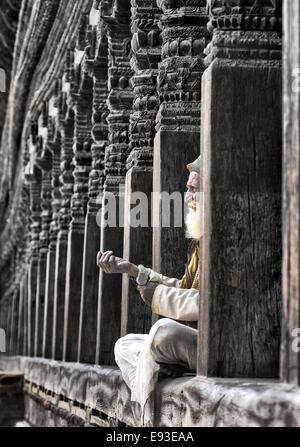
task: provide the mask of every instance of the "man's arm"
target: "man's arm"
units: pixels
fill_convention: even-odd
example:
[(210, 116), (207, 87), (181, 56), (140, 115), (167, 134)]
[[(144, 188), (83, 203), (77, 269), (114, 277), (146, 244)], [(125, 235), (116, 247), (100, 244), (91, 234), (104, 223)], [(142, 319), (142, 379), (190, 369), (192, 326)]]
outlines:
[(151, 271), (149, 279), (149, 280), (161, 284), (165, 285), (165, 286), (178, 288), (180, 285), (180, 280), (179, 280), (176, 278), (170, 278), (163, 275), (152, 270)]
[(169, 287), (160, 283), (155, 289), (152, 300), (152, 311), (155, 313), (165, 317), (183, 321), (198, 321), (199, 305), (199, 290), (195, 289), (179, 289), (176, 287)]
[(139, 272), (138, 267), (134, 264), (125, 259), (121, 258), (115, 256), (112, 251), (107, 251), (103, 253), (99, 251), (96, 259), (98, 267), (102, 269), (106, 273), (112, 274), (115, 273), (119, 273), (121, 274), (126, 273), (135, 278), (137, 277)]
[[(151, 270), (150, 276), (150, 280), (146, 286), (138, 286), (141, 296), (145, 303), (152, 308), (152, 311), (160, 315), (182, 321), (197, 321), (198, 317), (198, 308), (199, 292), (195, 289), (179, 289), (180, 280), (173, 278), (169, 278)], [(121, 258), (115, 257), (111, 251), (103, 253), (99, 252), (97, 256), (97, 264), (107, 273), (127, 273), (134, 277), (138, 277), (138, 270), (137, 266)]]
[[(129, 261), (115, 256), (112, 251), (107, 251), (103, 253), (98, 251), (97, 258), (97, 265), (102, 268), (105, 273), (126, 273), (135, 278), (138, 276), (139, 271), (137, 266)], [(169, 278), (150, 269), (150, 275), (149, 280), (171, 287), (179, 287), (180, 283), (180, 280), (173, 278)]]
[(176, 287), (171, 287), (151, 281), (145, 286), (139, 286), (137, 287), (144, 302), (151, 308), (154, 313), (170, 318), (181, 321), (198, 321), (199, 297), (199, 290), (195, 289), (180, 289)]

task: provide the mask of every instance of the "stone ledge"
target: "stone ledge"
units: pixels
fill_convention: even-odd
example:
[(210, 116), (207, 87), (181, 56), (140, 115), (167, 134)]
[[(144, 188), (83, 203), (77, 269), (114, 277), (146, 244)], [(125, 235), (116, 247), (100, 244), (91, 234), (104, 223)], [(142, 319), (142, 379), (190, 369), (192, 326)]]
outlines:
[[(158, 383), (155, 399), (155, 427), (174, 427), (243, 426), (300, 426), (300, 388), (280, 383), (274, 380), (211, 379), (188, 376), (176, 379), (164, 379)], [(13, 373), (18, 371), (24, 373), (26, 391), (29, 395), (38, 397), (47, 408), (47, 402), (53, 407), (82, 419), (84, 425), (95, 425), (106, 426), (117, 425), (139, 426), (140, 416), (139, 404), (130, 402), (130, 391), (122, 379), (118, 368), (59, 362), (36, 358), (10, 358), (0, 357), (0, 368)]]

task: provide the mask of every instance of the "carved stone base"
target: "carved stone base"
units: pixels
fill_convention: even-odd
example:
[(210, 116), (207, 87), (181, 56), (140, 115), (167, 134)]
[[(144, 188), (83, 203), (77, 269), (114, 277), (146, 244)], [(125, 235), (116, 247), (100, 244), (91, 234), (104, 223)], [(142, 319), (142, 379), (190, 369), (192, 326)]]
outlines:
[[(117, 368), (50, 361), (43, 359), (15, 358), (6, 359), (0, 356), (0, 368), (13, 372), (24, 373), (25, 412), (19, 415), (19, 420), (24, 420), (35, 426), (124, 426), (137, 427), (141, 425), (141, 415), (139, 403), (130, 401), (130, 391)], [(154, 427), (300, 427), (300, 387), (282, 384), (275, 380), (227, 379), (209, 379), (187, 375), (176, 379), (160, 379), (155, 390)], [(0, 399), (0, 420), (4, 414)], [(19, 405), (19, 411), (24, 408)]]

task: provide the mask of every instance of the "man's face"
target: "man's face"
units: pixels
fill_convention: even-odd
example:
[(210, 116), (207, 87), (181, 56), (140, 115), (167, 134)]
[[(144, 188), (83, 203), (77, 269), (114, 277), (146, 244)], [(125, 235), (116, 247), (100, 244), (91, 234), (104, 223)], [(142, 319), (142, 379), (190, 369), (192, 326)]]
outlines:
[(193, 208), (194, 208), (197, 201), (199, 204), (200, 181), (200, 176), (199, 174), (195, 172), (191, 172), (187, 183), (187, 191), (185, 195), (185, 203), (189, 206)]

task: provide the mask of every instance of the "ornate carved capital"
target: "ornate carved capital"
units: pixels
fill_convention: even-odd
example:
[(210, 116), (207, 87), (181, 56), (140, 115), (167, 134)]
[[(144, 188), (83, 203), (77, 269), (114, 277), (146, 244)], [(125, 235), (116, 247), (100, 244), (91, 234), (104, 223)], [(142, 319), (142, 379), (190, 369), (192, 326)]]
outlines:
[(77, 45), (71, 58), (74, 71), (74, 83), (71, 78), (72, 89), (71, 94), (72, 100), (70, 104), (73, 108), (74, 112), (74, 129), (73, 152), (73, 158), (74, 170), (72, 174), (74, 178), (73, 193), (71, 199), (71, 213), (72, 217), (71, 224), (73, 230), (78, 231), (84, 231), (85, 217), (87, 209), (89, 186), (89, 176), (91, 169), (92, 155), (91, 150), (92, 138), (91, 134), (92, 124), (93, 88), (93, 60), (95, 52), (95, 43), (94, 38), (95, 28), (88, 25), (85, 14), (83, 17), (83, 24), (80, 30), (78, 37)]
[(159, 27), (159, 20), (162, 12), (157, 8), (156, 0), (132, 0), (132, 39), (131, 43), (132, 51), (131, 66), (135, 72), (131, 82), (134, 92), (133, 112), (130, 118), (130, 142), (129, 147), (130, 153), (127, 163), (127, 170), (134, 165), (144, 168), (153, 164), (153, 142), (155, 134), (155, 118), (157, 114), (159, 102), (157, 92), (157, 83), (158, 65), (161, 61), (161, 31)]
[(60, 220), (61, 204), (62, 196), (60, 190), (61, 185), (60, 181), (60, 177), (61, 171), (60, 172), (61, 150), (61, 136), (58, 130), (53, 128), (52, 136), (55, 136), (48, 143), (48, 147), (52, 154), (53, 159), (52, 166), (52, 194), (51, 192), (52, 200), (52, 220), (50, 226), (50, 248), (56, 244), (58, 235), (60, 228), (59, 224)]
[(41, 186), (42, 178), (41, 171), (36, 168), (32, 177), (32, 181), (30, 183), (30, 199), (31, 221), (31, 261), (37, 261), (39, 252), (39, 239), (41, 227)]
[(199, 128), (200, 118), (201, 77), (205, 67), (204, 62), (206, 46), (210, 39), (210, 34), (207, 28), (208, 14), (206, 0), (156, 0), (163, 13), (160, 22), (163, 42), (162, 53), (163, 61), (159, 68), (158, 87), (161, 107), (157, 118), (158, 126), (175, 130), (182, 128), (189, 129)]
[(215, 58), (249, 60), (281, 60), (281, 54), (282, 4), (282, 0), (209, 0), (210, 21), (208, 27), (213, 33), (213, 39), (207, 50), (208, 56), (206, 63), (210, 63)]
[(74, 167), (73, 160), (74, 120), (75, 122), (74, 111), (71, 106), (69, 89), (71, 89), (74, 75), (74, 62), (73, 53), (70, 49), (66, 54), (65, 71), (63, 77), (59, 82), (59, 89), (57, 93), (57, 105), (58, 105), (56, 126), (59, 133), (59, 137), (61, 142), (60, 159), (59, 191), (61, 196), (61, 208), (58, 217), (58, 225), (60, 233), (60, 238), (68, 239), (67, 238), (68, 231), (71, 220), (71, 199), (73, 192), (74, 179), (73, 174)]
[(94, 142), (91, 147), (92, 159), (92, 168), (89, 175), (89, 212), (96, 214), (99, 208), (99, 204), (97, 200), (98, 196), (104, 189), (105, 175), (105, 167), (104, 165), (105, 151), (108, 144), (108, 126), (107, 119), (109, 112), (107, 104), (108, 88), (107, 89), (108, 66), (108, 41), (107, 36), (104, 32), (103, 28), (99, 25), (97, 32), (97, 43), (95, 47), (95, 57), (93, 63), (93, 104), (92, 127), (92, 136)]
[(107, 26), (108, 44), (108, 101), (109, 115), (107, 119), (109, 131), (109, 144), (106, 149), (105, 158), (105, 171), (106, 179), (105, 186), (106, 190), (117, 192), (120, 183), (123, 183), (126, 172), (126, 160), (128, 155), (129, 135), (129, 123), (133, 100), (133, 93), (130, 81), (133, 74), (130, 64), (131, 50), (130, 11), (130, 1), (117, 1), (109, 2), (111, 6), (110, 10), (111, 14), (110, 18), (102, 13), (102, 17)]

